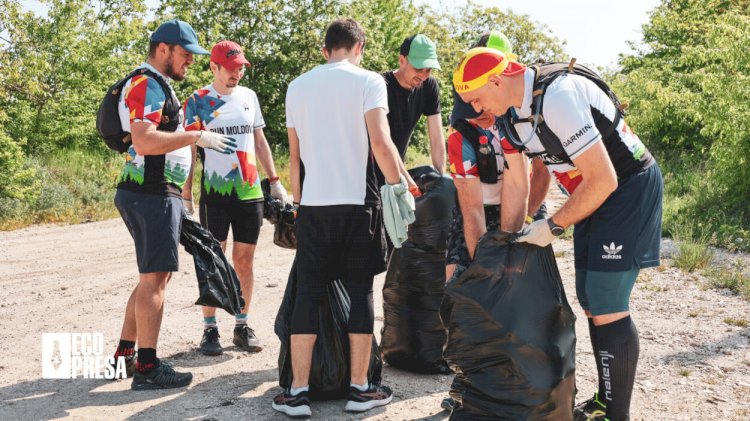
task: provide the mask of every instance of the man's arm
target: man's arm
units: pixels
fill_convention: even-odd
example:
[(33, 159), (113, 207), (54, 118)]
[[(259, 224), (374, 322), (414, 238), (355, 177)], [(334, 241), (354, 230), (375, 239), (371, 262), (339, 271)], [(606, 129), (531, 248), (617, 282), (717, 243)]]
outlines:
[(479, 240), (486, 232), (486, 224), (483, 205), (483, 200), (481, 184), (479, 178), (455, 178), (454, 183), (457, 191), (458, 201), (458, 205), (461, 209), (463, 220), (464, 235), (465, 241), (469, 255), (472, 260)]
[(301, 200), (300, 160), (299, 139), (295, 128), (287, 128), (289, 141), (290, 163), (290, 181), (292, 189), (293, 199), (294, 203), (299, 204)]
[(173, 151), (182, 147), (195, 144), (201, 136), (202, 131), (170, 132), (158, 131), (153, 123), (142, 121), (131, 123), (131, 135), (132, 143), (137, 154), (144, 156), (153, 155), (162, 155)]
[(388, 125), (386, 111), (382, 108), (373, 108), (365, 113), (365, 119), (370, 140), (370, 144), (377, 163), (383, 174), (388, 184), (398, 184), (400, 180), (401, 170), (403, 163), (399, 164), (401, 161), (397, 150), (390, 136), (390, 130)]
[(580, 221), (590, 215), (600, 207), (613, 191), (617, 188), (618, 184), (616, 173), (601, 138), (591, 147), (573, 161), (574, 166), (581, 172), (582, 180), (566, 202), (553, 216), (554, 223), (563, 227), (567, 227)]
[(532, 170), (530, 186), (530, 191), (528, 203), (527, 215), (532, 218), (536, 213), (546, 198), (549, 189), (551, 177), (543, 161), (538, 158), (532, 158)]
[(275, 166), (270, 146), (262, 128), (254, 129), (254, 139), (256, 156), (268, 178), (273, 178), (277, 177)]
[(429, 139), (430, 141), (431, 155), (433, 166), (441, 175), (444, 171), (446, 151), (445, 146), (445, 141), (443, 133), (442, 120), (441, 114), (435, 114), (433, 115), (427, 116), (427, 126)]
[(529, 196), (529, 168), (528, 161), (525, 155), (521, 153), (509, 153), (505, 152), (504, 157), (508, 165), (503, 174), (502, 188), (501, 193), (501, 230), (507, 232), (516, 232), (521, 230), (527, 211), (527, 203)]

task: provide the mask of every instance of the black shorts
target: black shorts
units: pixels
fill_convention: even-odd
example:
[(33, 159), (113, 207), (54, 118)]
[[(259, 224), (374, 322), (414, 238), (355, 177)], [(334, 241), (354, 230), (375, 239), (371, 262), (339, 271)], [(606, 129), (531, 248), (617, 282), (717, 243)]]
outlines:
[(174, 272), (178, 270), (178, 250), (183, 212), (183, 206), (180, 197), (140, 193), (122, 189), (117, 189), (114, 202), (127, 228), (134, 240), (139, 273)]
[(263, 201), (243, 202), (237, 201), (235, 202), (222, 202), (200, 203), (200, 220), (202, 225), (206, 227), (217, 240), (221, 242), (226, 241), (231, 224), (234, 241), (249, 244), (257, 244), (260, 230), (263, 220)]
[(618, 187), (592, 215), (575, 225), (574, 236), (575, 268), (601, 272), (626, 272), (634, 267), (643, 268), (658, 266), (660, 261), (660, 243), (661, 237), (663, 181), (659, 166), (655, 163), (648, 168), (619, 181)]
[[(446, 250), (446, 265), (456, 264), (467, 268), (473, 259), (469, 255), (464, 235), (464, 231), (463, 218), (459, 206), (455, 206), (453, 212), (453, 216), (447, 241)], [(487, 231), (498, 231), (500, 223), (500, 209), (499, 205), (484, 205), (485, 220), (485, 224)]]
[(321, 283), (337, 279), (358, 278), (372, 276), (385, 271), (385, 239), (382, 221), (382, 210), (378, 207), (359, 205), (336, 205), (332, 206), (303, 206), (299, 208), (295, 225), (297, 241), (297, 270), (300, 284), (314, 278)]

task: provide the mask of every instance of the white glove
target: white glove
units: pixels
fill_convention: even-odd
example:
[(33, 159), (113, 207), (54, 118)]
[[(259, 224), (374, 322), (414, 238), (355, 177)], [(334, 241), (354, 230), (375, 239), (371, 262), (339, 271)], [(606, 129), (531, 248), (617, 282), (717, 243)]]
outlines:
[(516, 240), (516, 242), (525, 242), (536, 245), (540, 247), (545, 247), (550, 244), (556, 237), (550, 230), (547, 219), (542, 219), (533, 222), (521, 232), (521, 235)]
[(188, 199), (184, 198), (182, 200), (183, 206), (188, 214), (193, 216), (194, 212), (194, 205), (193, 200), (192, 198)]
[(233, 139), (220, 134), (203, 130), (199, 138), (196, 142), (196, 145), (201, 147), (215, 150), (221, 153), (228, 154), (233, 153), (237, 146), (236, 142)]
[(288, 203), (288, 196), (287, 192), (282, 184), (280, 180), (276, 180), (276, 181), (270, 184), (270, 192), (271, 196), (275, 198), (280, 200), (284, 204)]

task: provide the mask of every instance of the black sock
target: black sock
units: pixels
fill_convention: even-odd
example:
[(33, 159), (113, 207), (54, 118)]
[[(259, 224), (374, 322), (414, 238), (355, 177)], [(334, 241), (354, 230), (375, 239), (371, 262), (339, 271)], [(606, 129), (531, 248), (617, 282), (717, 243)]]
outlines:
[(611, 421), (628, 421), (630, 404), (639, 353), (638, 331), (629, 316), (615, 322), (597, 327), (597, 332), (599, 347), (598, 355), (602, 368), (602, 378), (604, 386), (603, 393), (600, 398), (607, 406), (607, 418)]
[(140, 348), (138, 354), (136, 367), (138, 371), (143, 372), (148, 372), (154, 369), (157, 365), (156, 350), (152, 348)]
[(127, 341), (121, 339), (116, 350), (115, 354), (115, 358), (122, 356), (127, 357), (134, 355), (135, 351), (135, 347), (136, 341)]
[(604, 384), (602, 376), (602, 366), (601, 361), (599, 357), (599, 347), (597, 330), (592, 318), (587, 318), (588, 322), (590, 336), (590, 340), (592, 345), (593, 353), (595, 359), (598, 377), (598, 387), (597, 391), (598, 395), (600, 401), (602, 401), (602, 397), (604, 393)]

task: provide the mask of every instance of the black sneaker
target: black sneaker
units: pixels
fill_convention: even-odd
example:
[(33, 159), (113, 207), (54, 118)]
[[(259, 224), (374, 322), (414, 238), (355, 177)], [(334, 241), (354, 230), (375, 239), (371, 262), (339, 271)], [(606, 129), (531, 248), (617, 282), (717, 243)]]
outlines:
[(220, 336), (217, 327), (207, 327), (204, 331), (203, 336), (201, 340), (200, 347), (200, 352), (205, 355), (214, 356), (223, 354), (223, 349), (219, 342), (219, 338)]
[(136, 371), (133, 377), (133, 381), (131, 387), (132, 390), (141, 390), (164, 389), (176, 388), (188, 386), (191, 382), (193, 377), (191, 373), (183, 373), (177, 372), (172, 368), (170, 364), (161, 361), (157, 361), (157, 367), (146, 373)]
[(233, 342), (236, 346), (246, 351), (253, 352), (260, 352), (263, 348), (260, 341), (255, 335), (254, 330), (247, 325), (240, 325), (235, 327)]
[(451, 397), (447, 397), (449, 398), (444, 398), (441, 402), (441, 408), (449, 412), (449, 413), (453, 411), (453, 410), (456, 406), (456, 401)]
[[(125, 364), (126, 378), (132, 378), (134, 374), (136, 367), (136, 360), (137, 358), (135, 354), (128, 356), (124, 356), (120, 357), (125, 360)], [(115, 357), (113, 364), (109, 364), (112, 369), (112, 373), (116, 372), (117, 362), (117, 357)], [(114, 378), (113, 380), (118, 380), (118, 378)]]
[(605, 420), (606, 412), (606, 405), (598, 399), (598, 392), (593, 397), (575, 406), (573, 411), (574, 421), (586, 421)]
[(383, 406), (391, 402), (393, 397), (391, 389), (386, 386), (378, 386), (370, 385), (367, 391), (361, 391), (354, 387), (350, 387), (350, 391), (348, 397), (348, 401), (344, 410), (351, 412), (363, 412), (379, 406)]
[(272, 408), (291, 417), (307, 417), (311, 416), (310, 402), (307, 391), (301, 392), (296, 395), (291, 395), (290, 390), (286, 388), (283, 392), (274, 397), (272, 404)]

